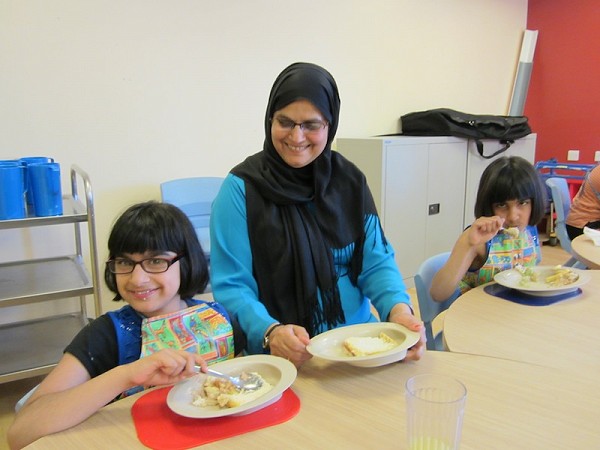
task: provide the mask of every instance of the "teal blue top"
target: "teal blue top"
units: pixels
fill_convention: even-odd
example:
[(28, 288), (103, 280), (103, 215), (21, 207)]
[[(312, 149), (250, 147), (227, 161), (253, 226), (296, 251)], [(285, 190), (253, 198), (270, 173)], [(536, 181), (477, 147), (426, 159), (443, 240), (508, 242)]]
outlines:
[[(211, 282), (214, 298), (225, 307), (230, 314), (237, 319), (247, 338), (246, 352), (252, 354), (263, 353), (262, 343), (264, 334), (269, 325), (278, 322), (277, 318), (270, 316), (258, 295), (258, 287), (252, 271), (252, 254), (248, 234), (244, 180), (230, 173), (225, 179), (212, 208), (210, 229), (211, 247), (210, 252)], [(352, 285), (348, 275), (347, 264), (351, 252), (346, 249), (332, 249), (338, 282), (338, 286), (347, 325), (378, 321), (371, 313), (371, 302), (383, 320), (387, 319), (393, 306), (399, 303), (407, 303), (410, 307), (410, 299), (394, 258), (394, 252), (391, 245), (382, 241), (378, 216), (365, 217), (366, 235), (362, 271), (358, 278), (357, 286)], [(327, 331), (321, 325), (319, 332)]]

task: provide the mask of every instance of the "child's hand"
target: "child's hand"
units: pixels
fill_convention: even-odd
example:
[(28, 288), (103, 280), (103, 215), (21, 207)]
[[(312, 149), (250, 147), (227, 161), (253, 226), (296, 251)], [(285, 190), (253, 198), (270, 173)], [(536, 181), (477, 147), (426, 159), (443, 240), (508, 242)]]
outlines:
[(206, 362), (202, 359), (200, 355), (181, 350), (165, 349), (153, 354), (142, 358), (128, 365), (130, 372), (130, 377), (133, 383), (132, 385), (154, 386), (171, 384), (176, 383), (197, 373), (195, 366), (199, 365), (203, 371), (206, 369)]
[(492, 217), (481, 217), (475, 220), (471, 227), (467, 230), (468, 242), (470, 246), (478, 246), (488, 241), (495, 236), (502, 227), (505, 220), (497, 215)]

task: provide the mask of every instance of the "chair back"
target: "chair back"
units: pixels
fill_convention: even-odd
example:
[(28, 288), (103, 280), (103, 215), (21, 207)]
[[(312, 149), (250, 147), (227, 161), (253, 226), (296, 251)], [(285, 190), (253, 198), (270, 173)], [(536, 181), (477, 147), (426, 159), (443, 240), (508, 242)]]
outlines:
[(22, 397), (17, 402), (14, 409), (16, 414), (17, 413), (18, 413), (25, 403), (31, 396), (38, 387), (40, 385), (38, 384), (31, 389)]
[(450, 252), (445, 252), (433, 256), (424, 261), (420, 266), (414, 278), (418, 301), (421, 319), (425, 324), (427, 341), (426, 346), (428, 350), (444, 350), (443, 344), (442, 333), (433, 334), (432, 323), (435, 318), (444, 311), (455, 301), (459, 294), (458, 290), (448, 299), (442, 302), (436, 302), (431, 298), (430, 291), (433, 277), (446, 262), (450, 256)]
[(566, 227), (566, 218), (569, 213), (571, 205), (571, 197), (566, 179), (561, 177), (550, 177), (545, 182), (550, 189), (553, 204), (556, 215), (555, 228), (556, 234), (560, 242), (562, 248), (573, 256), (562, 266), (571, 267), (585, 268), (585, 266), (577, 261), (573, 254), (571, 243)]
[(210, 259), (210, 235), (209, 228), (212, 203), (218, 192), (223, 181), (222, 177), (193, 177), (189, 178), (182, 178), (161, 183), (161, 197), (163, 202), (172, 204), (180, 208), (189, 218), (195, 229), (204, 252), (207, 258)]

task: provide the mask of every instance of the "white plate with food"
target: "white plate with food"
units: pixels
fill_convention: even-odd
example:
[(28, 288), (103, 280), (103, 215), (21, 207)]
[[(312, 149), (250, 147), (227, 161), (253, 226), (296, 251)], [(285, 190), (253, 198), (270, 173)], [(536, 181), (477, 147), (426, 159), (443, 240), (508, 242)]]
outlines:
[(401, 360), (405, 357), (408, 349), (418, 342), (421, 333), (412, 331), (401, 325), (389, 322), (378, 322), (345, 326), (322, 333), (312, 338), (306, 350), (314, 356), (323, 359), (336, 362), (342, 362), (361, 367), (375, 367), (380, 366)]
[(554, 296), (574, 291), (590, 281), (590, 276), (586, 271), (568, 267), (556, 266), (536, 266), (527, 268), (521, 267), (512, 269), (497, 273), (493, 278), (497, 283), (503, 286), (514, 289), (527, 294), (537, 296)]
[(253, 392), (230, 391), (219, 393), (217, 400), (227, 404), (219, 406), (216, 400), (218, 396), (207, 395), (211, 386), (209, 385), (215, 378), (203, 373), (176, 384), (169, 392), (167, 396), (167, 405), (171, 410), (180, 415), (192, 418), (211, 418), (227, 416), (248, 414), (263, 408), (279, 400), (284, 392), (295, 380), (297, 373), (296, 367), (289, 361), (283, 358), (269, 355), (251, 355), (220, 362), (209, 367), (224, 374), (237, 377), (242, 373), (256, 373), (263, 379), (264, 383), (260, 390)]

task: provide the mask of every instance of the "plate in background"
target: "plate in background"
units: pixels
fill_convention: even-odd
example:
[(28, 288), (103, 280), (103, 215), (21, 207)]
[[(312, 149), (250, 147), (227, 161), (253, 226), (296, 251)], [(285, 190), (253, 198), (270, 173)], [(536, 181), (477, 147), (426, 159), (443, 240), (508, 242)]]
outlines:
[(567, 293), (575, 290), (589, 282), (592, 277), (583, 270), (572, 268), (566, 268), (578, 274), (579, 278), (574, 282), (567, 285), (559, 286), (554, 286), (550, 285), (544, 281), (547, 277), (553, 274), (556, 266), (537, 266), (529, 268), (537, 275), (537, 279), (542, 281), (523, 283), (523, 275), (517, 269), (511, 269), (497, 273), (494, 277), (495, 281), (503, 286), (514, 289), (529, 295), (540, 296), (552, 296)]
[[(342, 362), (361, 367), (376, 367), (402, 360), (406, 355), (408, 349), (418, 342), (421, 333), (412, 331), (399, 324), (388, 322), (377, 322), (340, 327), (320, 334), (312, 338), (306, 349), (314, 356), (323, 359), (336, 362)], [(395, 347), (386, 351), (365, 356), (352, 356), (348, 354), (343, 345), (344, 340), (351, 337), (378, 337), (382, 331), (399, 344)]]

